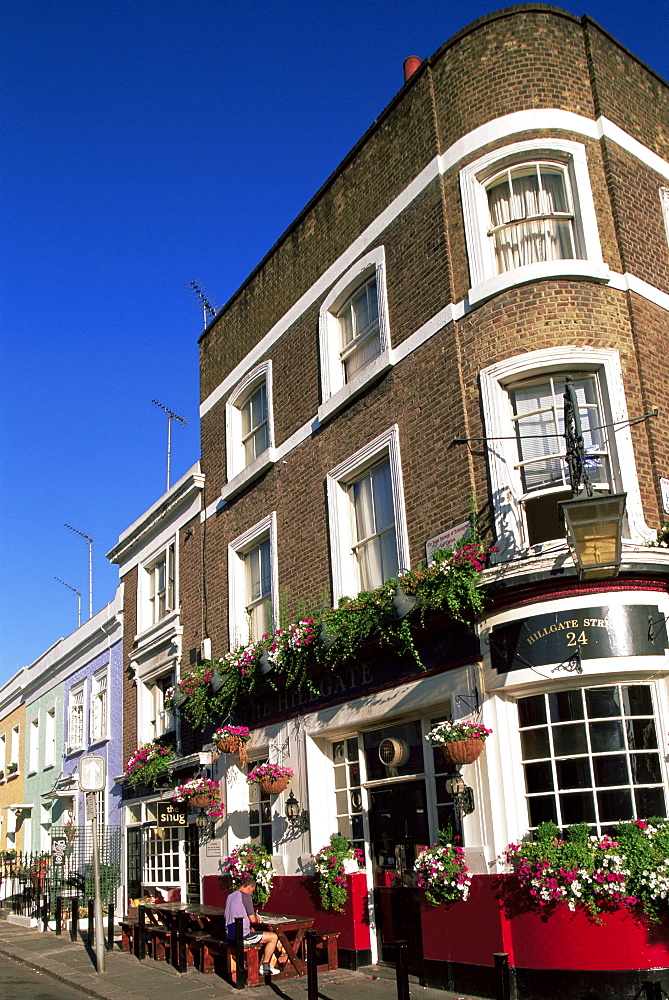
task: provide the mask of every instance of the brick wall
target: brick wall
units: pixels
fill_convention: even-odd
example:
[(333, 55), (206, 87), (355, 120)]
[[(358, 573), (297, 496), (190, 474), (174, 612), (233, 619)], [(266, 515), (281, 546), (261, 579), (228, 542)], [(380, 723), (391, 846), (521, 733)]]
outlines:
[[(620, 354), (630, 417), (669, 405), (667, 372), (668, 312), (636, 295), (591, 281), (553, 279), (508, 289), (446, 326), (205, 523), (206, 620), (216, 656), (228, 646), (227, 546), (231, 540), (272, 511), (277, 511), (279, 584), (291, 597), (316, 598), (331, 586), (325, 482), (327, 472), (393, 424), (398, 423), (412, 565), (424, 558), (424, 540), (466, 518), (472, 492), (489, 523), (487, 461), (481, 444), (453, 445), (454, 436), (481, 436), (480, 368), (525, 351), (561, 346), (615, 348)], [(660, 155), (669, 156), (668, 87), (591, 22), (553, 9), (522, 9), (484, 17), (441, 48), (404, 88), (220, 314), (201, 340), (201, 392), (205, 399), (298, 299), (437, 154), (484, 123), (525, 108), (559, 108), (593, 120), (602, 113)], [(494, 141), (466, 155), (440, 179), (433, 179), (365, 249), (384, 245), (391, 341), (396, 348), (448, 303), (465, 301), (470, 283), (459, 182), (459, 169), (489, 150), (523, 139), (555, 135), (539, 128)], [(559, 136), (585, 145), (604, 263), (614, 272), (628, 272), (669, 292), (669, 255), (658, 195), (660, 176), (612, 142), (560, 130)], [(327, 287), (265, 354), (273, 363), (275, 441), (280, 444), (314, 417), (321, 399), (317, 315)], [(655, 527), (659, 522), (658, 476), (669, 476), (669, 444), (665, 421), (657, 420), (632, 428), (645, 519)], [(202, 419), (202, 467), (206, 477), (206, 504), (214, 502), (225, 482), (225, 396)], [(183, 649), (197, 642), (195, 625)], [(189, 571), (196, 572), (197, 559), (187, 556)], [(183, 548), (194, 546), (200, 527)]]
[(130, 658), (137, 629), (137, 567), (123, 576), (124, 594), (123, 662), (122, 667), (123, 727), (122, 732), (122, 759), (124, 764), (137, 746), (137, 690), (133, 680), (130, 665)]

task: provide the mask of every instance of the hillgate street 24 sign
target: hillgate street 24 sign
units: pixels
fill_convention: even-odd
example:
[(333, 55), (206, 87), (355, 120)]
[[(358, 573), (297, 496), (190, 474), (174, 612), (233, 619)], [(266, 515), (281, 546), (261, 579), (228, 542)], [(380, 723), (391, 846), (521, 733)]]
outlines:
[(668, 644), (665, 618), (656, 605), (630, 605), (626, 606), (584, 608), (530, 617), (494, 627), (489, 637), (492, 666), (500, 673), (527, 668), (563, 663), (579, 656), (580, 660), (613, 657), (662, 655)]

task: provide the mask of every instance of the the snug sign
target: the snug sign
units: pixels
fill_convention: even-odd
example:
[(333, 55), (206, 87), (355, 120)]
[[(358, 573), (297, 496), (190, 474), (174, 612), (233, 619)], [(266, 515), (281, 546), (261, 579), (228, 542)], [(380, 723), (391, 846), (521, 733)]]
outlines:
[(157, 825), (159, 828), (168, 827), (186, 827), (188, 823), (187, 812), (187, 804), (184, 802), (177, 803), (173, 802), (159, 802), (157, 805)]
[(572, 657), (579, 656), (581, 660), (612, 657), (662, 655), (669, 644), (664, 616), (656, 606), (642, 605), (585, 608), (530, 617), (494, 627), (489, 636), (492, 665), (499, 673), (569, 661)]

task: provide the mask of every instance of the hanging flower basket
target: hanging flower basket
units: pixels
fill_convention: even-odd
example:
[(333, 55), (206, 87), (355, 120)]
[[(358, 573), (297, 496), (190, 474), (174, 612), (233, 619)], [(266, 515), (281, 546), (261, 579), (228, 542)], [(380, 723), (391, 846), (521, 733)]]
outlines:
[(293, 770), (289, 767), (268, 763), (258, 765), (251, 770), (247, 776), (247, 782), (250, 784), (259, 784), (262, 790), (267, 794), (274, 795), (279, 794), (285, 790), (294, 774)]
[[(198, 777), (190, 780), (183, 785), (176, 787), (174, 801), (188, 801), (190, 808), (195, 809), (210, 809), (210, 815), (223, 815), (223, 804), (220, 799), (220, 789), (217, 783), (208, 778)], [(212, 807), (216, 809), (215, 814)]]
[(440, 750), (442, 757), (448, 766), (455, 765), (471, 764), (481, 755), (485, 747), (485, 741), (492, 731), (481, 724), (462, 719), (455, 721), (447, 720), (436, 725), (426, 736), (426, 740)]
[(276, 795), (284, 791), (288, 786), (290, 779), (287, 777), (282, 777), (274, 778), (266, 777), (261, 779), (259, 783), (261, 790), (267, 794)]
[(231, 755), (238, 754), (242, 765), (246, 764), (248, 760), (248, 755), (246, 751), (246, 744), (250, 737), (250, 733), (247, 727), (235, 726), (225, 726), (214, 732), (213, 738), (216, 742), (218, 749), (223, 753)]
[(194, 808), (209, 808), (213, 803), (213, 798), (211, 795), (204, 793), (191, 795), (189, 801), (190, 805)]
[(479, 739), (464, 739), (440, 745), (439, 749), (443, 759), (449, 765), (457, 765), (470, 764), (476, 761), (485, 748), (484, 740)]

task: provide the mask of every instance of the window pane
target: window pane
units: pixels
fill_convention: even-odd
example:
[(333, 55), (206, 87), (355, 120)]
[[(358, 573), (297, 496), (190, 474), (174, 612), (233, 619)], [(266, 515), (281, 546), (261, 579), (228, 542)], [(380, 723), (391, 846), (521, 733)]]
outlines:
[(626, 721), (628, 741), (630, 749), (656, 749), (658, 745), (655, 723), (653, 719), (635, 719)]
[(582, 793), (575, 793), (563, 794), (559, 796), (561, 813), (562, 813), (562, 822), (569, 825), (582, 822), (586, 822), (590, 823), (595, 821), (595, 813), (592, 792), (584, 792)]
[(550, 714), (552, 722), (564, 722), (579, 719), (583, 719), (583, 699), (581, 690), (561, 692), (549, 695)]
[(519, 719), (519, 724), (521, 728), (542, 724), (546, 722), (546, 712), (544, 695), (537, 695), (520, 699), (518, 703)]
[(559, 789), (587, 788), (592, 786), (592, 781), (589, 760), (585, 757), (561, 761), (556, 762), (556, 769)]
[(552, 791), (554, 787), (552, 768), (550, 762), (527, 764), (525, 768), (525, 774), (526, 788), (528, 793), (532, 793)]
[(623, 730), (621, 721), (616, 720), (612, 721), (593, 722), (589, 724), (592, 752), (603, 752), (624, 749)]
[(632, 686), (623, 686), (622, 690), (623, 696), (623, 702), (625, 714), (630, 716), (653, 715), (653, 711), (650, 687), (646, 685), (634, 685)]
[(635, 753), (630, 756), (630, 763), (632, 774), (632, 779), (634, 784), (656, 784), (662, 781), (659, 754)]
[(605, 687), (601, 688), (591, 688), (586, 691), (586, 699), (588, 710), (588, 714), (590, 718), (603, 718), (615, 716), (620, 716), (620, 700), (617, 687)]
[(550, 756), (550, 749), (547, 729), (539, 729), (535, 730), (529, 730), (521, 733), (521, 743), (523, 760), (529, 760), (548, 757)]
[(666, 808), (664, 792), (663, 788), (636, 788), (634, 794), (637, 810), (637, 816), (640, 818), (647, 818), (655, 816), (666, 817)]
[(546, 796), (532, 797), (528, 798), (528, 805), (530, 821), (530, 826), (537, 827), (540, 823), (550, 821), (557, 822), (558, 819), (554, 795)]
[(626, 757), (623, 755), (613, 755), (593, 759), (596, 786), (605, 786), (624, 785), (629, 784), (629, 777)]
[(587, 752), (587, 747), (585, 729), (585, 725), (581, 724), (569, 724), (554, 727), (553, 732), (554, 752), (557, 757), (577, 754)]
[(601, 791), (597, 793), (597, 799), (600, 818), (601, 822), (612, 821), (623, 821), (631, 819), (633, 815), (631, 792), (627, 789), (618, 789), (607, 791)]

